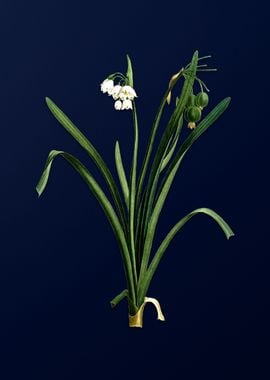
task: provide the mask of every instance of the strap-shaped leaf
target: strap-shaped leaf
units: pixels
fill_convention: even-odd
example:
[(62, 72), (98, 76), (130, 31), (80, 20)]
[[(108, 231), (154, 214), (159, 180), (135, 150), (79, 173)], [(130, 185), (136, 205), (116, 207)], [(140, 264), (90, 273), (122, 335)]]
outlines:
[[(151, 226), (149, 226), (149, 221), (152, 210), (154, 200), (157, 186), (160, 174), (161, 165), (168, 143), (176, 128), (180, 118), (183, 113), (189, 96), (192, 90), (196, 74), (198, 59), (198, 50), (193, 55), (189, 71), (189, 75), (185, 78), (180, 97), (178, 101), (175, 109), (163, 134), (152, 164), (147, 185), (146, 196), (145, 202), (142, 214), (143, 216), (141, 222), (143, 226), (142, 230), (144, 231), (143, 237), (145, 238), (142, 259), (140, 277), (143, 275), (146, 270), (150, 253), (149, 247), (151, 251), (152, 242), (151, 240), (153, 237), (151, 231)], [(153, 235), (155, 230), (153, 229)]]
[(165, 106), (169, 95), (176, 84), (182, 75), (184, 71), (183, 67), (178, 73), (174, 74), (170, 80), (169, 85), (163, 97), (154, 120), (154, 122), (151, 130), (145, 155), (143, 161), (142, 167), (138, 182), (138, 187), (136, 197), (136, 205), (138, 205), (145, 177), (148, 167), (153, 147), (156, 134), (163, 112)]
[(184, 217), (177, 223), (175, 225), (170, 231), (164, 239), (157, 250), (148, 269), (144, 279), (141, 285), (141, 293), (140, 298), (143, 299), (147, 291), (152, 278), (158, 266), (160, 261), (169, 245), (175, 236), (181, 229), (190, 219), (196, 215), (201, 214), (205, 214), (209, 216), (215, 220), (220, 227), (224, 233), (227, 239), (235, 235), (230, 227), (221, 216), (214, 211), (208, 208), (200, 208), (191, 212)]
[(182, 160), (185, 154), (188, 150), (201, 134), (205, 132), (222, 114), (227, 108), (230, 102), (230, 98), (226, 98), (217, 105), (201, 122), (198, 126), (189, 136), (182, 145), (169, 166), (165, 177), (162, 183), (160, 191), (148, 224), (147, 229), (145, 240), (141, 269), (141, 274), (140, 276), (142, 279), (147, 268), (152, 246), (153, 241), (157, 224), (160, 214), (173, 181)]
[(126, 230), (126, 225), (125, 214), (124, 210), (118, 190), (112, 175), (106, 164), (100, 155), (91, 143), (86, 137), (73, 123), (57, 105), (50, 99), (46, 96), (46, 102), (50, 110), (54, 116), (59, 122), (66, 130), (85, 150), (94, 162), (100, 171), (104, 178), (108, 186), (117, 207), (117, 210), (124, 230)]
[(120, 183), (123, 193), (125, 201), (127, 207), (128, 209), (129, 201), (129, 189), (123, 164), (121, 155), (120, 146), (118, 141), (116, 141), (115, 148), (115, 162), (119, 179)]
[(151, 191), (151, 187), (153, 183), (156, 179), (156, 174), (159, 168), (160, 168), (160, 164), (169, 141), (171, 137), (177, 128), (178, 122), (185, 108), (189, 95), (192, 90), (196, 74), (197, 65), (198, 59), (198, 52), (196, 51), (193, 55), (190, 68), (190, 73), (186, 78), (184, 82), (180, 97), (175, 109), (163, 134), (156, 153), (151, 169), (147, 186), (149, 192)]
[(183, 124), (183, 116), (181, 116), (176, 129), (175, 136), (173, 136), (168, 144), (168, 148), (166, 150), (166, 154), (163, 160), (161, 165), (160, 172), (162, 172), (166, 167), (171, 159), (177, 145), (182, 128)]
[(72, 165), (75, 170), (79, 173), (82, 178), (86, 183), (100, 204), (111, 225), (120, 247), (126, 276), (127, 282), (129, 286), (130, 293), (135, 301), (135, 295), (134, 286), (132, 278), (132, 268), (129, 253), (128, 247), (122, 227), (118, 218), (110, 202), (101, 188), (94, 178), (90, 173), (86, 167), (75, 157), (70, 154), (63, 151), (52, 150), (49, 154), (45, 165), (44, 170), (38, 183), (36, 187), (39, 196), (42, 194), (46, 187), (48, 180), (51, 168), (53, 161), (56, 157), (60, 155)]
[(110, 301), (111, 307), (113, 308), (126, 297), (128, 298), (128, 291), (129, 290), (125, 289)]
[(133, 86), (133, 72), (131, 60), (129, 56), (130, 55), (126, 55), (127, 61), (127, 69), (126, 76), (128, 79), (128, 83), (132, 88)]

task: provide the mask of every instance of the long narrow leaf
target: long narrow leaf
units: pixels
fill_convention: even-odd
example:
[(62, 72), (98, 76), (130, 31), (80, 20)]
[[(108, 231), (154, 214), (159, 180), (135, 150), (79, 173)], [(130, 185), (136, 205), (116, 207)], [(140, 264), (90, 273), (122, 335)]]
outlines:
[(164, 153), (171, 136), (177, 126), (177, 124), (184, 111), (188, 98), (192, 90), (196, 74), (198, 59), (198, 50), (193, 55), (189, 71), (189, 74), (186, 78), (175, 110), (164, 132), (157, 150), (151, 169), (147, 186), (146, 198), (142, 221), (145, 239), (141, 266), (140, 277), (143, 277), (147, 267), (153, 239), (155, 228), (153, 221), (149, 221), (150, 215), (152, 211), (152, 207), (159, 178), (162, 159), (164, 158)]
[(138, 182), (138, 187), (136, 197), (136, 206), (138, 205), (144, 181), (152, 151), (156, 134), (163, 112), (165, 106), (169, 95), (176, 84), (182, 75), (184, 70), (183, 67), (180, 71), (173, 75), (169, 83), (169, 85), (163, 97), (154, 120), (154, 122), (151, 130), (145, 155), (143, 161), (142, 167)]
[(125, 289), (110, 301), (111, 307), (113, 308), (126, 297), (128, 298), (128, 291), (129, 290)]
[(79, 173), (82, 178), (86, 183), (100, 204), (111, 225), (113, 230), (121, 249), (122, 257), (124, 264), (125, 272), (129, 289), (134, 301), (135, 299), (135, 295), (134, 284), (132, 280), (132, 268), (128, 248), (123, 230), (119, 220), (110, 202), (103, 191), (99, 185), (95, 180), (86, 167), (75, 157), (68, 153), (61, 151), (54, 150), (50, 152), (45, 165), (44, 170), (38, 183), (36, 187), (39, 196), (42, 194), (46, 187), (49, 177), (51, 168), (53, 161), (56, 157), (60, 155), (72, 165), (75, 170)]
[(46, 102), (50, 110), (54, 116), (59, 122), (74, 139), (82, 146), (94, 162), (100, 171), (104, 178), (107, 184), (112, 195), (114, 201), (117, 207), (118, 214), (120, 218), (123, 227), (126, 232), (126, 225), (125, 214), (121, 199), (116, 185), (112, 175), (106, 164), (100, 155), (91, 143), (86, 137), (73, 123), (65, 114), (50, 98), (46, 97)]
[(119, 179), (120, 183), (123, 193), (126, 205), (128, 208), (129, 202), (129, 189), (123, 164), (122, 159), (119, 142), (117, 141), (116, 140), (115, 151), (115, 162)]
[(126, 55), (127, 61), (127, 69), (126, 76), (128, 79), (129, 84), (132, 88), (133, 86), (133, 72), (131, 60), (129, 56), (130, 55)]
[(142, 272), (141, 276), (143, 277), (147, 267), (151, 251), (154, 236), (157, 224), (160, 214), (173, 181), (182, 160), (184, 156), (188, 150), (201, 134), (207, 130), (222, 114), (227, 108), (230, 102), (230, 98), (226, 98), (217, 105), (205, 118), (198, 126), (189, 136), (182, 145), (176, 155), (174, 159), (167, 170), (167, 173), (162, 184), (156, 203), (147, 227), (147, 233), (146, 233), (144, 249), (142, 261)]
[(175, 225), (170, 231), (164, 239), (157, 250), (149, 267), (146, 274), (143, 282), (141, 285), (141, 290), (142, 294), (139, 296), (143, 299), (147, 292), (149, 285), (154, 274), (158, 266), (160, 261), (169, 245), (175, 236), (188, 221), (193, 217), (201, 213), (209, 216), (215, 220), (220, 227), (224, 233), (227, 239), (235, 235), (229, 225), (225, 222), (223, 218), (214, 211), (208, 208), (200, 208), (191, 212), (184, 217), (177, 223)]
[(161, 165), (160, 172), (161, 172), (165, 169), (172, 157), (178, 142), (180, 134), (182, 129), (183, 123), (183, 117), (181, 116), (174, 136), (171, 141), (168, 145), (168, 149), (166, 149), (166, 154), (163, 160)]

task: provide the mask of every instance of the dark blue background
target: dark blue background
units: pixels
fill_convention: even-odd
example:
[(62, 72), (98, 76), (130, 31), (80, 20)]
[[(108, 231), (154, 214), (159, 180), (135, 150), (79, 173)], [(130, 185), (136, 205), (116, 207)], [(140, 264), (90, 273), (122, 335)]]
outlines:
[[(168, 379), (219, 379), (268, 378), (269, 342), (269, 249), (268, 244), (269, 180), (269, 63), (267, 58), (269, 45), (268, 14), (263, 1), (252, 2), (168, 1), (160, 3), (143, 1), (126, 2), (54, 1), (11, 1), (1, 1), (0, 9), (1, 183), (1, 254), (0, 259), (1, 379), (143, 379), (161, 377)], [(108, 73), (126, 70), (125, 54), (129, 52), (134, 64), (135, 87), (139, 95), (137, 104), (140, 123), (140, 158), (143, 152), (155, 112), (171, 75), (189, 61), (195, 48), (203, 55), (213, 54), (211, 65), (219, 68), (218, 73), (202, 74), (211, 89), (209, 109), (226, 96), (232, 96), (231, 106), (216, 125), (196, 143), (184, 161), (167, 202), (158, 230), (159, 239), (186, 213), (198, 207), (211, 207), (222, 215), (235, 230), (236, 237), (227, 242), (217, 226), (206, 217), (200, 216), (189, 222), (170, 247), (152, 284), (149, 295), (159, 299), (166, 317), (166, 323), (157, 322), (154, 309), (146, 307), (143, 330), (129, 329), (127, 323), (127, 308), (124, 302), (112, 312), (108, 301), (125, 287), (119, 251), (110, 227), (96, 201), (76, 173), (60, 158), (55, 163), (46, 193), (38, 200), (35, 187), (49, 149), (62, 149), (74, 154), (87, 163), (88, 158), (81, 149), (54, 119), (45, 105), (44, 97), (49, 96), (62, 108), (90, 139), (115, 173), (113, 159), (115, 139), (120, 139), (125, 161), (129, 162), (132, 143), (131, 113), (114, 112), (111, 100), (100, 93), (99, 85)], [(96, 168), (90, 163), (91, 171), (99, 178)]]

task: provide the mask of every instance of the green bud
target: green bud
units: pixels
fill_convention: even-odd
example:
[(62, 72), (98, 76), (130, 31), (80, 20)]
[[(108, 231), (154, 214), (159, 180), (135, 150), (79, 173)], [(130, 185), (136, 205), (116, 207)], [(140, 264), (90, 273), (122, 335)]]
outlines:
[(192, 106), (187, 109), (185, 115), (187, 121), (190, 122), (196, 122), (200, 120), (201, 116), (201, 110), (200, 108), (196, 106)]
[(197, 94), (195, 102), (197, 106), (204, 108), (205, 107), (208, 105), (209, 99), (208, 94), (205, 92), (201, 92)]

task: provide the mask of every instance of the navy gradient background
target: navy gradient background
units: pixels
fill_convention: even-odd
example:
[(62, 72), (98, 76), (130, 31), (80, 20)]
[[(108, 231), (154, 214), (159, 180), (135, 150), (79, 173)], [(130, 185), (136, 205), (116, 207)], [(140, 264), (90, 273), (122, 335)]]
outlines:
[[(160, 3), (143, 1), (126, 2), (54, 1), (1, 1), (0, 8), (1, 183), (0, 212), (1, 229), (0, 278), (0, 380), (125, 379), (269, 379), (269, 373), (269, 156), (269, 63), (267, 59), (269, 46), (268, 13), (263, 1), (239, 3), (235, 1), (168, 1)], [(198, 207), (210, 207), (220, 213), (234, 228), (236, 236), (228, 242), (212, 220), (203, 216), (192, 219), (172, 243), (154, 279), (148, 295), (159, 298), (166, 317), (166, 323), (157, 322), (154, 309), (146, 307), (143, 329), (129, 329), (127, 325), (127, 309), (125, 301), (112, 311), (108, 302), (125, 286), (118, 246), (100, 207), (79, 177), (67, 163), (59, 158), (54, 164), (48, 187), (42, 198), (37, 198), (35, 187), (49, 150), (62, 148), (89, 163), (89, 168), (99, 178), (97, 171), (83, 151), (54, 119), (45, 105), (44, 97), (49, 96), (61, 107), (89, 138), (115, 173), (113, 160), (115, 139), (120, 139), (125, 161), (129, 162), (133, 136), (130, 112), (115, 113), (111, 99), (99, 93), (99, 85), (108, 73), (126, 70), (125, 54), (129, 52), (134, 64), (135, 87), (139, 95), (137, 104), (140, 127), (141, 158), (155, 112), (171, 75), (189, 61), (195, 48), (203, 55), (212, 54), (211, 65), (220, 68), (217, 73), (201, 74), (211, 89), (209, 109), (226, 96), (233, 96), (230, 107), (218, 122), (194, 146), (185, 159), (167, 201), (158, 229), (159, 239), (186, 213)]]

